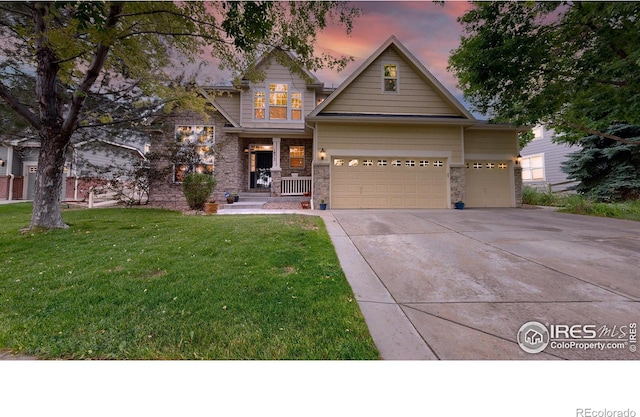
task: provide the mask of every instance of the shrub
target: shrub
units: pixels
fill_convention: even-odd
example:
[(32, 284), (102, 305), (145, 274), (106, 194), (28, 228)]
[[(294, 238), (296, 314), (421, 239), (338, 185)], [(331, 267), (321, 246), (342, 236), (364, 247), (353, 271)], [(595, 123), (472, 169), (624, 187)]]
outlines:
[(202, 210), (214, 189), (216, 185), (216, 180), (212, 175), (199, 173), (190, 173), (183, 179), (183, 191), (189, 207), (194, 210)]
[(545, 206), (555, 206), (560, 205), (560, 198), (556, 195), (549, 191), (542, 191), (536, 188), (528, 186), (523, 187), (523, 193), (522, 200), (523, 204)]

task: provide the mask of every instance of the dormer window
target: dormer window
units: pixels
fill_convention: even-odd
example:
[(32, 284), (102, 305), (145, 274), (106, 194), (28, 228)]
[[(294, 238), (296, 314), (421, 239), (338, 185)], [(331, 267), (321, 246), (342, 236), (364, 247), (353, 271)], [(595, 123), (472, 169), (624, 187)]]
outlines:
[(383, 64), (383, 93), (393, 93), (398, 92), (398, 64)]

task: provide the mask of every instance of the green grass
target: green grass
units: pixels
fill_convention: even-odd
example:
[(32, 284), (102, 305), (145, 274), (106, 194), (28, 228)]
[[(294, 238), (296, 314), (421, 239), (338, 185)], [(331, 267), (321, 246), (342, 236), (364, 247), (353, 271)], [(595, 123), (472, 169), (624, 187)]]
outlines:
[(0, 349), (47, 358), (148, 359), (378, 359), (378, 353), (338, 261), (329, 237), (320, 218), (308, 216), (184, 216), (176, 212), (153, 209), (102, 209), (65, 211), (64, 218), (70, 229), (20, 234), (18, 230), (28, 224), (31, 208), (29, 204), (0, 205)]
[(640, 200), (615, 203), (608, 203), (598, 202), (582, 195), (574, 194), (555, 194), (548, 191), (542, 191), (532, 187), (523, 187), (523, 204), (543, 206), (552, 206), (559, 207), (559, 211), (568, 213), (606, 217), (625, 219), (629, 220), (640, 221)]

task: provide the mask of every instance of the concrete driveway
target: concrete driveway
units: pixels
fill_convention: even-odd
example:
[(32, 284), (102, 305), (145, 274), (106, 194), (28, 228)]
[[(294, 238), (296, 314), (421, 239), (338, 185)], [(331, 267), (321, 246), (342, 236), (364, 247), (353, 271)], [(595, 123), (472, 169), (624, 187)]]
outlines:
[[(350, 282), (373, 337), (384, 359), (640, 359), (640, 353), (635, 351), (634, 323), (640, 323), (640, 223), (628, 221), (564, 214), (545, 209), (467, 209), (463, 210), (336, 210), (324, 216), (342, 265)], [(526, 353), (518, 342), (518, 330), (526, 323), (536, 321), (547, 330), (546, 348), (539, 353)]]

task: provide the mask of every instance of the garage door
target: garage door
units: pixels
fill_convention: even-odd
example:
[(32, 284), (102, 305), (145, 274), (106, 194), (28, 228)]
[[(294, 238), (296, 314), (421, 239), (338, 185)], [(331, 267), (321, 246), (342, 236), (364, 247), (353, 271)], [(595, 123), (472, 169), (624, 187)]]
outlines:
[(373, 157), (333, 157), (331, 171), (331, 208), (448, 208), (447, 201), (446, 179), (447, 165), (446, 159), (406, 158), (391, 157), (387, 158)]
[(466, 163), (466, 196), (464, 201), (466, 206), (471, 207), (511, 207), (511, 179), (508, 161), (472, 161)]

